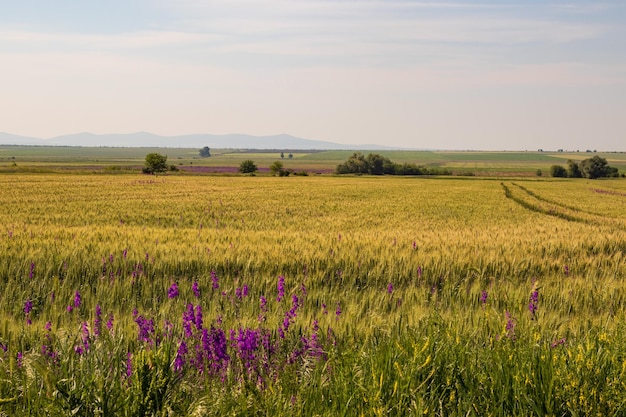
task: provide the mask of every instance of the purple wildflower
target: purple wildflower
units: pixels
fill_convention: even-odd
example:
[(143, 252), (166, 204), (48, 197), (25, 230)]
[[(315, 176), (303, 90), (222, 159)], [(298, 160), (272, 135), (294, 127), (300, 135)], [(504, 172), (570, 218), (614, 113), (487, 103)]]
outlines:
[(415, 250), (417, 249), (417, 245), (415, 239), (412, 243), (412, 247), (414, 251)]
[(28, 298), (24, 304), (24, 313), (28, 315), (32, 310), (33, 306), (33, 304), (31, 300), (29, 299)]
[(336, 312), (335, 310), (336, 319), (338, 320), (340, 315), (341, 315), (342, 312), (339, 301), (336, 306)]
[(113, 328), (113, 325), (114, 317), (112, 313), (110, 313), (108, 317), (108, 319), (106, 325), (107, 328), (110, 332)]
[(211, 271), (210, 275), (212, 283), (212, 288), (215, 290), (219, 288), (219, 282), (218, 277), (215, 271)]
[(538, 308), (538, 301), (539, 293), (537, 289), (536, 289), (531, 293), (528, 307), (531, 314), (531, 318), (535, 319), (536, 312)]
[(74, 301), (74, 306), (75, 308), (79, 308), (81, 305), (81, 295), (79, 291), (77, 291), (75, 292)]
[(73, 307), (72, 305), (68, 305), (66, 309), (68, 311), (66, 312), (71, 312), (73, 311)]
[(94, 328), (94, 336), (99, 337), (101, 333), (102, 325), (102, 319), (101, 314), (102, 316), (101, 308), (99, 304), (97, 304), (96, 307), (95, 311)]
[(561, 339), (553, 341), (551, 344), (551, 348), (554, 348), (560, 345), (561, 345), (565, 344), (566, 340), (565, 338), (561, 338)]
[(485, 290), (484, 290), (481, 292), (480, 301), (483, 305), (485, 305), (488, 297), (488, 292)]
[(127, 257), (128, 250), (126, 247), (123, 252), (123, 258), (126, 259)]
[(127, 379), (131, 379), (130, 378), (132, 375), (132, 356), (131, 352), (127, 352), (127, 358), (125, 364), (125, 375)]
[(21, 351), (20, 351), (18, 352), (17, 353), (17, 365), (20, 369), (23, 365), (23, 355)]
[(47, 331), (45, 332), (50, 332), (52, 327), (52, 323), (49, 321), (48, 321), (45, 326), (44, 329)]
[(390, 282), (387, 287), (387, 292), (388, 294), (392, 294), (393, 292), (393, 284)]
[(190, 337), (193, 335), (193, 331), (192, 326), (196, 324), (196, 319), (194, 311), (194, 307), (193, 304), (187, 304), (186, 309), (183, 313), (182, 318), (184, 332), (186, 337)]
[(508, 311), (506, 311), (505, 314), (507, 320), (505, 329), (507, 337), (514, 341), (516, 337), (515, 336), (515, 321), (514, 319)]
[(418, 278), (421, 279), (422, 277), (422, 270), (421, 266), (418, 266), (417, 275), (418, 273)]
[(33, 262), (32, 261), (30, 265), (29, 278), (31, 278), (31, 280), (34, 276), (35, 267), (35, 263)]
[(195, 324), (197, 329), (200, 330), (202, 329), (203, 321), (202, 312), (202, 308), (200, 304), (198, 304), (195, 309)]
[(140, 315), (133, 320), (137, 323), (138, 327), (138, 340), (147, 343), (152, 344), (152, 337), (154, 334), (154, 322), (152, 319), (148, 320), (144, 318), (144, 317)]
[(262, 295), (260, 297), (260, 308), (262, 312), (266, 312), (267, 310), (267, 302), (266, 298)]
[(278, 292), (277, 301), (280, 302), (284, 297), (285, 290), (284, 283), (285, 280), (284, 276), (280, 275), (278, 278), (277, 290)]
[(564, 267), (564, 272), (567, 277), (569, 274), (569, 267), (570, 266), (566, 265)]
[(199, 287), (199, 285), (197, 281), (194, 281), (192, 285), (192, 291), (194, 295), (196, 298), (200, 298), (201, 294)]
[(249, 289), (248, 285), (244, 285), (242, 289), (242, 293), (243, 297), (247, 297), (249, 293)]
[(177, 371), (181, 371), (183, 368), (185, 364), (185, 356), (188, 352), (188, 349), (186, 344), (185, 341), (181, 341), (177, 353), (174, 363), (174, 370)]
[(174, 282), (168, 290), (168, 298), (173, 299), (171, 298), (175, 298), (179, 295), (179, 291), (178, 286), (176, 282)]

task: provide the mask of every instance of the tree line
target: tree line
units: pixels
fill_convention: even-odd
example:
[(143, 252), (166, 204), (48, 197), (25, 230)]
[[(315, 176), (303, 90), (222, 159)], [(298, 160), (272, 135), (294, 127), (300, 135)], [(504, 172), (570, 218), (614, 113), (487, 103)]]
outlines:
[(338, 174), (359, 174), (382, 175), (451, 175), (451, 171), (434, 168), (429, 168), (411, 163), (407, 163), (401, 164), (393, 162), (388, 158), (377, 154), (371, 153), (366, 156), (359, 152), (355, 152), (342, 164), (337, 165), (335, 172)]

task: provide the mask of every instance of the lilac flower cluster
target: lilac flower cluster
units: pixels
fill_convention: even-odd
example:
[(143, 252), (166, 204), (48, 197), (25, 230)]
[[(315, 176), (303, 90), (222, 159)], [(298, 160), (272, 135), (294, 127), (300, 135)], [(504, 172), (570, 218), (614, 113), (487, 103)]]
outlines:
[(28, 325), (32, 324), (31, 318), (30, 316), (31, 310), (32, 312), (33, 305), (32, 301), (29, 299), (27, 299), (24, 304), (24, 308), (23, 309), (26, 316), (26, 322)]
[(151, 318), (149, 320), (138, 314), (136, 308), (133, 312), (134, 320), (138, 327), (138, 340), (147, 344), (151, 345), (155, 342), (154, 337), (155, 333), (154, 322)]
[(167, 294), (170, 299), (178, 297), (179, 293), (179, 289), (177, 283), (175, 282), (174, 281), (168, 290), (168, 294)]

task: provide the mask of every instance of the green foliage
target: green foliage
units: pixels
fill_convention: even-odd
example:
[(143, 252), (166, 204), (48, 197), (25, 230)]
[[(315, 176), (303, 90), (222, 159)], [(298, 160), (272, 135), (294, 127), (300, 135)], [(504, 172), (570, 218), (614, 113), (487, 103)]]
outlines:
[(150, 173), (150, 174), (154, 173), (165, 172), (168, 168), (167, 160), (167, 156), (162, 155), (158, 153), (148, 153), (145, 158), (145, 164), (144, 173)]
[(429, 169), (425, 167), (421, 167), (412, 163), (396, 164), (389, 159), (378, 154), (369, 153), (366, 158), (361, 152), (355, 152), (343, 163), (337, 166), (335, 172), (338, 174), (359, 174), (382, 175), (451, 175), (451, 172), (447, 170), (441, 170), (434, 168)]
[(254, 162), (254, 161), (247, 159), (249, 160), (246, 160), (242, 161), (239, 167), (239, 172), (242, 173), (253, 173), (257, 171), (258, 169)]
[(606, 159), (598, 156), (594, 156), (594, 157), (586, 159), (580, 162), (580, 170), (582, 174), (585, 178), (594, 179), (605, 177), (618, 177), (618, 172), (617, 168), (609, 167)]
[(559, 177), (564, 178), (568, 176), (568, 172), (567, 171), (563, 166), (559, 165), (552, 165), (550, 168), (550, 173), (551, 177)]
[(582, 178), (582, 175), (579, 164), (571, 160), (567, 161), (568, 166), (567, 173), (569, 178)]
[(210, 148), (207, 146), (206, 146), (199, 150), (199, 153), (200, 157), (204, 158), (211, 157)]
[(276, 161), (270, 165), (270, 172), (274, 175), (284, 176), (283, 173), (285, 172), (284, 168), (284, 164), (280, 161)]

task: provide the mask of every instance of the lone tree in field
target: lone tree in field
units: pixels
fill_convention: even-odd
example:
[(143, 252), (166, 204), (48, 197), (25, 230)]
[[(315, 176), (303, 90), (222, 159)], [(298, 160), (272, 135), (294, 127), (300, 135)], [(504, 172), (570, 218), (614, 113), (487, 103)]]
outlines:
[(239, 167), (239, 172), (242, 173), (253, 173), (257, 171), (258, 169), (254, 162), (251, 160), (246, 160), (242, 161)]
[(199, 153), (200, 157), (204, 158), (209, 157), (211, 156), (210, 149), (208, 146), (206, 146), (199, 150)]
[(167, 160), (167, 156), (162, 155), (158, 153), (151, 153), (146, 155), (145, 162), (145, 166), (142, 172), (151, 174), (155, 173), (164, 172), (168, 169)]

